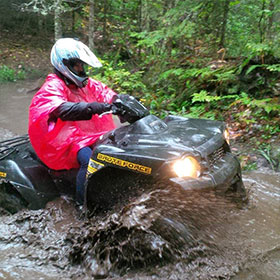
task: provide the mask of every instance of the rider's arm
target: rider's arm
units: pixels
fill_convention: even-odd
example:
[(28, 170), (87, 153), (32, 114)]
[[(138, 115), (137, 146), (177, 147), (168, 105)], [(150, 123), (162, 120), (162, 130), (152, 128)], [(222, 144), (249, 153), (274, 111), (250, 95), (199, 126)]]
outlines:
[(111, 107), (112, 106), (106, 103), (92, 102), (93, 103), (80, 102), (76, 103), (72, 102), (64, 102), (53, 111), (50, 114), (49, 118), (49, 122), (55, 122), (59, 118), (64, 121), (73, 121), (86, 120), (90, 120), (93, 114), (102, 114), (102, 113), (110, 110)]

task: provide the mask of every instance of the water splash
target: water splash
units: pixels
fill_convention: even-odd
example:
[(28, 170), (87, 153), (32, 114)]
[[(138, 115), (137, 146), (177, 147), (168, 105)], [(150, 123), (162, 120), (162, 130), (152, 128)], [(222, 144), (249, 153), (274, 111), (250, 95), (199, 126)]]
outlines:
[[(251, 189), (249, 206), (241, 208), (224, 197), (208, 191), (186, 193), (169, 186), (160, 186), (154, 190), (144, 194), (118, 210), (88, 219), (76, 209), (73, 202), (63, 199), (59, 199), (48, 204), (46, 209), (35, 211), (24, 211), (11, 216), (1, 213), (0, 241), (0, 275), (7, 275), (13, 279), (32, 278), (57, 279), (61, 278), (88, 279), (99, 278), (146, 279), (250, 279), (250, 275), (256, 275), (263, 270), (266, 274), (263, 279), (278, 279), (274, 276), (280, 271), (276, 261), (279, 256), (279, 247), (280, 234), (275, 222), (279, 216), (279, 203), (278, 196), (271, 196), (279, 190), (273, 184), (274, 180), (270, 183), (265, 183), (264, 179), (250, 177), (248, 181), (245, 176), (246, 187)], [(272, 210), (268, 202), (272, 203)]]

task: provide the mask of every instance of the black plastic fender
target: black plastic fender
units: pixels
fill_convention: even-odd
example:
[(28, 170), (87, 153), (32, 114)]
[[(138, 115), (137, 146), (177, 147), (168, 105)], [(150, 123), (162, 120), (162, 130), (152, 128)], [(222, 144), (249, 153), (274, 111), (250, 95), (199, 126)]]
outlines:
[(38, 209), (44, 207), (47, 202), (53, 199), (59, 195), (58, 191), (55, 186), (48, 172), (47, 168), (41, 165), (27, 161), (23, 163), (16, 162), (12, 160), (6, 160), (2, 161), (1, 160), (0, 171), (2, 175), (0, 179), (12, 185), (28, 204), (28, 208), (33, 209)]

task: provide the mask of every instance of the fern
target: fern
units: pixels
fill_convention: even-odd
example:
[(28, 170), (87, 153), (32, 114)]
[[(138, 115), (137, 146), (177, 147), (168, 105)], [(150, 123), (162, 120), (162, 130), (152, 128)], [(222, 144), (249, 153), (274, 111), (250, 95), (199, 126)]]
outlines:
[(192, 101), (192, 103), (199, 102), (209, 102), (221, 100), (221, 97), (217, 96), (211, 96), (207, 91), (203, 90), (198, 93), (195, 93), (191, 96), (193, 96)]
[(280, 105), (273, 102), (274, 101), (270, 98), (266, 98), (268, 99), (254, 100), (252, 100), (251, 105), (254, 107), (261, 108), (268, 114), (273, 111), (275, 111), (280, 112)]
[(266, 65), (252, 65), (252, 67), (251, 65), (247, 71), (246, 70), (246, 75), (250, 74), (251, 72), (257, 68), (265, 66)]
[(238, 95), (233, 95), (217, 96), (209, 95), (211, 94), (204, 90), (203, 90), (198, 93), (195, 93), (191, 96), (193, 96), (192, 101), (192, 103), (199, 102), (213, 102), (217, 101), (224, 100), (224, 101), (228, 99), (238, 99)]
[(266, 67), (269, 71), (274, 72), (280, 72), (280, 64), (272, 64), (274, 65), (269, 65)]

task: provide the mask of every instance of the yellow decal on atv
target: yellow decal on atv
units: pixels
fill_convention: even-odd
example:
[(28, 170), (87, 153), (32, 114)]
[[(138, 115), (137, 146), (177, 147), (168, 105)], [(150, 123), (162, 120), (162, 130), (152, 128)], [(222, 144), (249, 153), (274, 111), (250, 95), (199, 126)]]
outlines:
[(8, 173), (2, 172), (0, 172), (0, 177), (6, 178), (7, 174)]
[(95, 172), (105, 166), (103, 165), (105, 164), (103, 164), (92, 159), (91, 158), (88, 165), (87, 174), (87, 175), (91, 174)]
[(145, 166), (134, 163), (116, 158), (106, 155), (99, 153), (98, 152), (97, 159), (111, 164), (120, 166), (126, 168), (127, 168), (143, 173), (147, 174), (151, 174), (152, 170), (150, 167)]
[(97, 171), (99, 169), (94, 168), (90, 166), (89, 165), (87, 170), (89, 173), (93, 173)]

